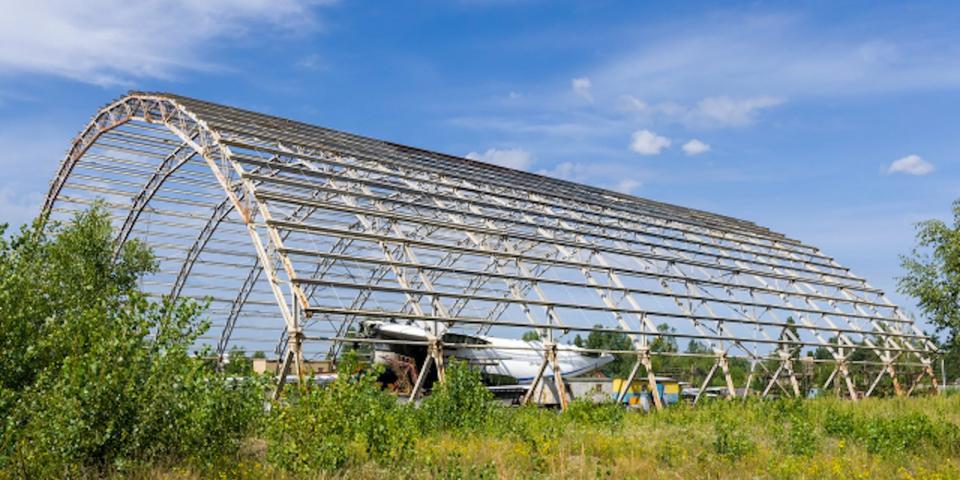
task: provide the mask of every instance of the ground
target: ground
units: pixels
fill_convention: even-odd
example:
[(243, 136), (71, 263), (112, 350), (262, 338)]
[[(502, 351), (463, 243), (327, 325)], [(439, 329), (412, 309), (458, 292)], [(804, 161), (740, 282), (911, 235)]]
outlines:
[[(855, 403), (833, 399), (735, 403), (719, 401), (695, 409), (681, 406), (657, 414), (621, 413), (615, 408), (579, 406), (563, 416), (548, 410), (518, 409), (497, 411), (498, 423), (464, 431), (438, 431), (417, 438), (411, 447), (394, 462), (377, 461), (356, 450), (348, 463), (335, 470), (296, 475), (280, 471), (266, 461), (266, 444), (261, 439), (249, 439), (234, 470), (223, 473), (229, 477), (260, 478), (727, 478), (945, 478), (960, 478), (960, 395), (898, 399), (869, 399)], [(192, 468), (154, 468), (147, 474), (154, 478), (198, 478), (207, 476)]]

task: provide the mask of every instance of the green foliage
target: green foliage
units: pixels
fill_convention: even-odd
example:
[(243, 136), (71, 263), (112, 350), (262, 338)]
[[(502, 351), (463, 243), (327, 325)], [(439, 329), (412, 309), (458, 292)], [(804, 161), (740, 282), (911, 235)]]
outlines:
[(868, 451), (872, 453), (889, 454), (902, 453), (916, 449), (924, 443), (931, 443), (935, 441), (935, 430), (933, 424), (927, 416), (921, 413), (910, 413), (905, 415), (894, 416), (890, 418), (874, 417), (866, 420), (862, 425), (862, 433)]
[(953, 203), (953, 225), (937, 220), (928, 220), (917, 224), (916, 246), (909, 256), (901, 256), (901, 265), (905, 272), (898, 280), (898, 292), (916, 298), (921, 312), (940, 332), (946, 333), (946, 341), (944, 347), (946, 351), (945, 360), (949, 363), (948, 374), (952, 379), (960, 375), (960, 199)]
[(525, 331), (522, 335), (521, 339), (527, 342), (540, 341), (540, 333), (534, 330), (528, 330), (530, 331)]
[(197, 319), (203, 307), (193, 302), (150, 302), (135, 288), (138, 277), (155, 269), (151, 253), (138, 241), (129, 241), (114, 262), (111, 225), (107, 213), (96, 208), (77, 215), (68, 225), (52, 225), (49, 237), (37, 223), (8, 241), (0, 241), (0, 403), (4, 419), (0, 447), (0, 467), (15, 470), (19, 476), (61, 476), (124, 468), (132, 462), (176, 458), (207, 467), (237, 453), (240, 441), (250, 434), (260, 414), (262, 386), (258, 380), (230, 383), (207, 367), (206, 363), (188, 354), (188, 349), (207, 326)]
[(589, 400), (581, 399), (577, 399), (570, 403), (568, 410), (563, 414), (576, 424), (595, 428), (599, 428), (611, 430), (616, 430), (622, 427), (626, 410), (621, 406), (612, 401), (600, 403), (595, 403)]
[[(243, 349), (235, 347), (228, 352), (226, 361), (223, 370), (225, 374), (233, 376), (248, 376), (253, 375), (253, 368), (252, 359), (247, 357)], [(257, 353), (264, 355), (262, 351)]]
[(715, 435), (713, 444), (714, 452), (722, 457), (732, 460), (737, 460), (753, 451), (755, 447), (754, 443), (750, 440), (739, 424), (732, 419), (725, 416), (719, 416), (714, 423), (714, 431)]
[(777, 428), (775, 429), (779, 434), (779, 442), (785, 452), (790, 454), (810, 457), (818, 451), (819, 440), (816, 423), (813, 418), (805, 400), (792, 399), (776, 403), (778, 410), (775, 424)]
[[(591, 331), (584, 342), (578, 335), (574, 341), (575, 345), (588, 349), (599, 350), (628, 351), (633, 349), (633, 345), (628, 336), (624, 333), (608, 331)], [(633, 363), (636, 359), (636, 355), (624, 354), (614, 354), (614, 360), (603, 367), (603, 373), (611, 377), (625, 377), (628, 375)], [(588, 354), (592, 356), (599, 354), (593, 353)], [(595, 327), (602, 327), (598, 323)]]
[[(265, 433), (268, 443), (268, 461), (284, 470), (301, 473), (342, 468), (348, 461), (361, 462), (368, 459), (379, 462), (390, 462), (399, 460), (412, 443), (419, 430), (415, 413), (411, 406), (399, 404), (396, 399), (383, 391), (376, 381), (379, 371), (371, 370), (352, 375), (342, 374), (332, 383), (323, 387), (301, 385), (288, 400), (274, 403)], [(356, 371), (356, 356), (348, 355), (338, 367), (341, 372)]]
[(446, 368), (446, 380), (434, 385), (433, 391), (422, 403), (421, 408), (425, 423), (436, 429), (470, 429), (482, 426), (489, 420), (493, 406), (493, 396), (483, 383), (480, 372), (461, 361), (452, 360)]
[(832, 408), (827, 410), (824, 417), (823, 426), (825, 433), (832, 436), (840, 438), (849, 437), (855, 433), (857, 427), (855, 420), (854, 412), (848, 409)]

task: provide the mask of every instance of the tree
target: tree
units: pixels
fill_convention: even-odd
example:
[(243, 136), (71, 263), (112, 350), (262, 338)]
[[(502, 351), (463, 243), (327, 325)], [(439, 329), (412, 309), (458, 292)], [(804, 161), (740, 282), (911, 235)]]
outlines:
[[(936, 328), (937, 332), (945, 335), (943, 347), (946, 352), (945, 359), (958, 360), (960, 348), (960, 200), (956, 200), (952, 206), (953, 225), (935, 219), (917, 223), (916, 239), (917, 243), (910, 255), (901, 256), (901, 265), (904, 270), (904, 275), (898, 278), (898, 292), (916, 298), (921, 312)], [(955, 376), (960, 365), (951, 365)]]
[(214, 373), (209, 362), (189, 354), (189, 349), (208, 325), (199, 318), (204, 306), (189, 300), (151, 300), (136, 287), (139, 276), (156, 270), (153, 254), (135, 239), (126, 243), (116, 260), (109, 213), (96, 207), (62, 225), (37, 222), (6, 240), (0, 227), (0, 419), (0, 470), (16, 470), (15, 477), (63, 477), (100, 476), (96, 471), (142, 460), (164, 459), (193, 460), (205, 465), (234, 452), (262, 410), (262, 384), (230, 381)]
[(687, 353), (702, 354), (710, 352), (710, 350), (706, 344), (695, 339), (690, 339), (686, 351)]
[[(659, 336), (650, 343), (650, 352), (678, 352), (678, 347), (676, 337), (672, 336)], [(664, 322), (657, 325), (657, 331), (660, 333), (676, 333), (676, 330), (668, 324)]]
[(528, 342), (540, 341), (540, 333), (534, 330), (523, 332), (522, 336), (522, 340)]

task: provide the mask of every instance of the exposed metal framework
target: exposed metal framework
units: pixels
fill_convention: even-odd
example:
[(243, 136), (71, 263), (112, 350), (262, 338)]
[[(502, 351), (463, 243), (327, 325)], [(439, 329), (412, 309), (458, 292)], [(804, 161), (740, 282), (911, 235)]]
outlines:
[[(336, 358), (357, 320), (386, 318), (430, 325), (436, 338), (429, 343), (429, 358), (443, 378), (441, 333), (448, 331), (518, 335), (521, 330), (538, 329), (545, 339), (540, 377), (552, 365), (558, 387), (564, 386), (554, 360), (566, 334), (613, 330), (630, 336), (637, 359), (630, 380), (643, 368), (652, 387), (655, 382), (650, 344), (657, 338), (690, 338), (706, 342), (715, 363), (703, 385), (720, 373), (731, 396), (737, 392), (729, 371), (729, 358), (747, 358), (752, 364), (747, 387), (774, 363), (757, 392), (766, 395), (775, 387), (799, 396), (793, 365), (796, 352), (825, 346), (835, 367), (827, 383), (842, 382), (849, 397), (859, 397), (849, 377), (854, 352), (869, 351), (867, 363), (881, 367), (866, 396), (888, 375), (897, 394), (912, 392), (925, 378), (936, 385), (930, 358), (937, 347), (880, 291), (813, 247), (750, 222), (206, 102), (164, 93), (131, 93), (101, 109), (74, 142), (50, 187), (44, 210), (59, 218), (101, 199), (115, 217), (118, 249), (131, 237), (151, 244), (160, 259), (160, 271), (144, 281), (144, 288), (155, 294), (209, 299), (214, 331), (202, 339), (222, 355), (234, 345), (251, 350), (273, 350), (301, 371), (304, 358)], [(657, 330), (665, 322), (672, 330)]]

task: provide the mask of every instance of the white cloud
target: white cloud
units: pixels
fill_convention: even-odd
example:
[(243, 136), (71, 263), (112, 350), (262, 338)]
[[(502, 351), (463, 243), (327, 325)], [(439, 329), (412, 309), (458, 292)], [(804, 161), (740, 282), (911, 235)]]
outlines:
[(682, 146), (682, 150), (689, 156), (693, 156), (708, 152), (711, 148), (710, 145), (703, 142), (698, 139), (692, 139), (686, 143)]
[(593, 97), (591, 92), (592, 84), (591, 79), (584, 77), (580, 78), (574, 78), (571, 82), (571, 86), (575, 94), (588, 101), (593, 102)]
[(526, 170), (532, 165), (533, 161), (532, 155), (528, 152), (522, 149), (517, 148), (511, 149), (501, 149), (491, 148), (482, 153), (474, 152), (468, 153), (465, 157), (472, 160), (476, 160), (518, 170)]
[(701, 121), (709, 125), (724, 126), (739, 126), (751, 123), (760, 110), (780, 105), (785, 102), (782, 98), (769, 96), (760, 96), (741, 99), (735, 99), (724, 96), (710, 97), (702, 99), (698, 103), (692, 119), (694, 122)]
[(634, 179), (624, 179), (619, 181), (615, 186), (614, 184), (613, 190), (617, 191), (622, 193), (629, 194), (633, 193), (636, 189), (642, 186), (642, 182)]
[(645, 129), (634, 132), (632, 136), (632, 141), (630, 145), (631, 150), (642, 155), (659, 155), (663, 149), (671, 146), (671, 140), (666, 137), (658, 135), (655, 133)]
[(617, 99), (620, 111), (638, 116), (648, 121), (657, 120), (681, 123), (689, 127), (732, 127), (748, 125), (754, 121), (760, 112), (785, 103), (785, 98), (765, 95), (741, 97), (719, 96), (704, 97), (695, 103), (689, 103), (670, 100), (653, 103), (648, 103), (631, 95), (622, 95)]
[(122, 0), (48, 0), (6, 3), (0, 20), (0, 70), (7, 74), (28, 73), (54, 75), (105, 86), (130, 83), (137, 78), (169, 78), (184, 70), (207, 70), (219, 67), (208, 61), (202, 53), (212, 40), (241, 37), (254, 29), (259, 37), (268, 27), (300, 31), (317, 28), (319, 24), (310, 7), (328, 2), (321, 0), (172, 0), (145, 0), (133, 2)]
[(643, 112), (648, 111), (648, 107), (647, 103), (631, 95), (623, 95), (620, 97), (621, 105), (626, 111)]
[(934, 165), (924, 160), (916, 154), (912, 154), (901, 158), (891, 163), (887, 170), (887, 174), (892, 174), (899, 173), (919, 176), (928, 174), (934, 171)]
[(583, 178), (590, 172), (588, 166), (579, 162), (575, 162), (566, 161), (556, 165), (550, 169), (541, 169), (535, 173), (553, 178), (557, 178), (572, 181), (583, 181)]
[(872, 94), (960, 87), (960, 64), (957, 60), (957, 49), (952, 33), (942, 28), (921, 35), (898, 36), (892, 31), (883, 41), (859, 32), (867, 31), (863, 27), (830, 29), (800, 17), (731, 15), (722, 22), (714, 15), (692, 22), (686, 21), (663, 25), (636, 39), (634, 44), (626, 46), (620, 54), (611, 56), (612, 60), (588, 74), (595, 82), (607, 86), (614, 95), (635, 91), (638, 85), (642, 86), (645, 99), (689, 101), (693, 98), (726, 95), (734, 97), (750, 97), (762, 93), (791, 98), (818, 96), (857, 96)]

